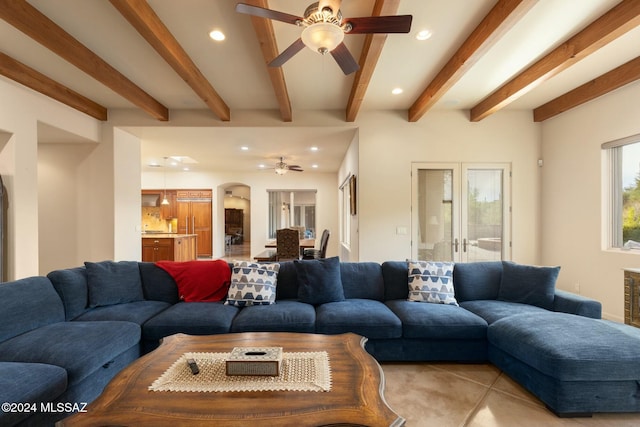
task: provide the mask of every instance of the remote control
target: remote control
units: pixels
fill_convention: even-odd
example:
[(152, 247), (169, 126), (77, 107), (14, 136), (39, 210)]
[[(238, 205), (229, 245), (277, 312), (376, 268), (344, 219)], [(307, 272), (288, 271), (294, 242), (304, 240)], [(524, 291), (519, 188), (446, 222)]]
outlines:
[(191, 359), (187, 359), (187, 363), (189, 366), (193, 375), (195, 375), (199, 373), (199, 368), (195, 361), (196, 360), (189, 358)]

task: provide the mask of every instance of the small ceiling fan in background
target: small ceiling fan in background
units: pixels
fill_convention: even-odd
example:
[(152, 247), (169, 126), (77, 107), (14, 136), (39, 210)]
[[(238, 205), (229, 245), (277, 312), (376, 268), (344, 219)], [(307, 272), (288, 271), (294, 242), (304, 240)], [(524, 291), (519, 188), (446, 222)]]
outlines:
[(307, 7), (304, 14), (304, 18), (282, 12), (242, 3), (236, 5), (236, 12), (279, 21), (303, 27), (302, 36), (270, 62), (269, 67), (280, 67), (306, 46), (324, 55), (329, 51), (346, 76), (358, 70), (359, 66), (343, 42), (344, 34), (401, 33), (409, 33), (413, 15), (379, 16), (352, 18), (343, 19), (340, 8), (342, 0), (320, 0)]
[(274, 168), (271, 169), (275, 169), (275, 173), (279, 175), (283, 175), (287, 173), (288, 171), (303, 172), (304, 170), (298, 165), (288, 165), (288, 164), (284, 162), (284, 157), (280, 157), (280, 161), (276, 163)]

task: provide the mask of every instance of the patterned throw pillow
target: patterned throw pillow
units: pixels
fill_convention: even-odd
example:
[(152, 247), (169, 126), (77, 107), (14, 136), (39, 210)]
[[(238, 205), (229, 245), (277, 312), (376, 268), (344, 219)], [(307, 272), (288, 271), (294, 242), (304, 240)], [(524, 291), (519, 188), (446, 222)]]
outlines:
[(234, 265), (231, 278), (231, 283), (225, 304), (238, 306), (263, 305), (275, 304), (277, 279), (280, 264), (276, 263), (270, 264), (263, 264), (244, 261), (236, 261)]
[(413, 301), (454, 305), (458, 305), (454, 295), (453, 276), (454, 262), (417, 261), (408, 261), (408, 279), (409, 293), (408, 300)]

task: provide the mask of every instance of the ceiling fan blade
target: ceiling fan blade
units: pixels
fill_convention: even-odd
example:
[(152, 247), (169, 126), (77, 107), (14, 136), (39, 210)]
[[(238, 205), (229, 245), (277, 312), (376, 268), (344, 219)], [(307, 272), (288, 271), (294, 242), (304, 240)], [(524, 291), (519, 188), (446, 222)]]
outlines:
[(291, 24), (296, 25), (303, 20), (303, 18), (293, 15), (269, 9), (267, 9), (243, 3), (238, 3), (236, 6), (236, 12), (250, 15), (279, 21)]
[(353, 18), (344, 19), (343, 26), (346, 23), (350, 24), (352, 28), (347, 34), (358, 34), (381, 33), (407, 33), (411, 30), (412, 15), (399, 15), (395, 16), (380, 16)]
[(292, 171), (301, 172), (305, 171), (298, 166), (289, 166), (288, 169)]
[(346, 76), (354, 72), (359, 70), (359, 65), (353, 57), (344, 43), (340, 43), (335, 49), (331, 51), (331, 54)]
[(305, 47), (305, 46), (301, 38), (300, 38), (292, 44), (286, 49), (278, 56), (271, 61), (268, 65), (270, 67), (279, 67), (281, 66), (290, 59), (297, 53)]

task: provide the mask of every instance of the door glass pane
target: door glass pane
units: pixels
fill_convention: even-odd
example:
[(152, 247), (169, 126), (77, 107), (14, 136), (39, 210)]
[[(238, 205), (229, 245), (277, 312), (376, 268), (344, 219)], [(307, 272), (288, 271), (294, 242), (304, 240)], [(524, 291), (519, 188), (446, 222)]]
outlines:
[(503, 222), (504, 202), (503, 179), (503, 169), (467, 169), (467, 182), (466, 233), (466, 237), (462, 244), (463, 255), (468, 262), (479, 261), (490, 261), (503, 259)]
[(417, 257), (422, 260), (453, 261), (452, 245), (453, 235), (453, 171), (449, 169), (418, 169), (418, 248)]

